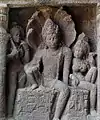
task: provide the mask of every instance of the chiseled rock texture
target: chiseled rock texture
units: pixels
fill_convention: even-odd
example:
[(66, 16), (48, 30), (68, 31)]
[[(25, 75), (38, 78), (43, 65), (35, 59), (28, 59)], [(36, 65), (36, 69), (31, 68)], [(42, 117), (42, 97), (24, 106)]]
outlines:
[(17, 97), (16, 99), (15, 106), (14, 119), (17, 120), (50, 120), (51, 115), (52, 117), (51, 109), (53, 100), (56, 93), (54, 90), (44, 89), (39, 88), (35, 90), (33, 90), (30, 88), (27, 88), (23, 89), (19, 89), (17, 93)]
[(87, 120), (88, 104), (89, 104), (88, 101), (89, 95), (89, 91), (88, 91), (84, 89), (76, 88), (72, 87), (71, 89), (70, 87), (71, 94), (66, 107), (62, 116), (62, 119), (60, 120)]

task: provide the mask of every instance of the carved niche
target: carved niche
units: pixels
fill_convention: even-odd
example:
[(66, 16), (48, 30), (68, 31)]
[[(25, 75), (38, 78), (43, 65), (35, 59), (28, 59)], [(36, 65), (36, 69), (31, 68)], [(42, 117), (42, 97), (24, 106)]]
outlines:
[[(97, 74), (97, 66), (96, 57), (97, 55), (95, 51), (95, 45), (91, 44), (91, 39), (87, 32), (81, 29), (81, 31), (77, 25), (78, 21), (76, 17), (77, 22), (74, 21), (75, 13), (70, 11), (72, 9), (65, 7), (58, 8), (59, 7), (42, 6), (44, 7), (39, 7), (35, 10), (34, 8), (15, 10), (15, 12), (20, 19), (12, 17), (10, 22), (9, 27), (10, 38), (8, 42), (7, 59), (7, 92), (6, 90), (7, 96), (7, 116), (12, 118), (16, 120), (57, 120), (87, 120), (91, 116), (96, 116), (96, 104), (97, 100), (96, 96), (97, 88), (96, 84)], [(12, 9), (10, 12), (11, 17), (15, 13)], [(24, 20), (23, 24), (21, 24), (21, 20)], [(93, 48), (92, 50), (91, 45)]]

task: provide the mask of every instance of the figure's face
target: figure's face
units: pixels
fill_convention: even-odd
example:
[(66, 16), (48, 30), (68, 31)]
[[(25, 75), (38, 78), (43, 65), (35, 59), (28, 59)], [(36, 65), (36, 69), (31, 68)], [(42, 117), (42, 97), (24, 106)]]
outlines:
[(82, 58), (83, 56), (83, 52), (82, 48), (76, 47), (74, 53), (74, 57), (78, 58)]
[(47, 33), (46, 40), (46, 44), (49, 48), (53, 48), (52, 49), (57, 47), (58, 41), (58, 36), (56, 32), (52, 30), (49, 30)]
[(46, 43), (49, 48), (55, 48), (57, 45), (58, 40), (56, 35), (55, 34), (49, 35), (51, 34), (47, 35), (46, 39)]
[(20, 30), (18, 28), (17, 30), (13, 32), (12, 36), (15, 43), (19, 43), (20, 41)]

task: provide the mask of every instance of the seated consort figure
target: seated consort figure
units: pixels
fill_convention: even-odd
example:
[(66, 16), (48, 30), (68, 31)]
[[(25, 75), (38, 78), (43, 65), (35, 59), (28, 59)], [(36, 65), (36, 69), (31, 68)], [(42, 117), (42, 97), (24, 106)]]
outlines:
[(97, 74), (97, 68), (95, 66), (95, 58), (94, 60), (95, 53), (91, 52), (90, 53), (90, 48), (88, 43), (88, 39), (83, 32), (79, 37), (79, 39), (75, 45), (74, 50), (73, 67), (72, 65), (73, 74), (70, 75), (70, 77), (72, 80), (72, 85), (78, 86), (79, 87), (90, 91), (90, 112), (92, 115), (96, 114), (95, 106), (96, 100), (96, 87), (95, 83)]
[(42, 36), (45, 43), (45, 48), (43, 49), (38, 49), (33, 59), (30, 64), (26, 65), (24, 69), (25, 69), (28, 79), (33, 82), (32, 88), (35, 89), (37, 86), (38, 88), (37, 82), (36, 82), (33, 80), (34, 72), (38, 71), (42, 76), (43, 80), (43, 86), (46, 87), (57, 90), (60, 92), (59, 96), (57, 101), (56, 108), (53, 120), (59, 120), (61, 116), (62, 110), (63, 112), (64, 107), (69, 95), (68, 83), (68, 79), (70, 66), (72, 54), (70, 49), (66, 47), (61, 46), (60, 41), (58, 37), (58, 32), (59, 30), (58, 25), (56, 25), (49, 17), (46, 21), (42, 30)]

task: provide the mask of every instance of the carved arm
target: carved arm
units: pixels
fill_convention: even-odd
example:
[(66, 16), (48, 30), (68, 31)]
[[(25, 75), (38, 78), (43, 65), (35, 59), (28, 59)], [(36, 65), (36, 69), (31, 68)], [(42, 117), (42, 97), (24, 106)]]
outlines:
[(64, 62), (63, 75), (63, 80), (66, 85), (68, 85), (69, 76), (70, 68), (72, 57), (72, 53), (70, 49), (68, 47), (67, 50), (64, 54)]
[(23, 64), (25, 64), (29, 62), (30, 60), (30, 52), (29, 47), (27, 43), (23, 41), (21, 44), (21, 46), (19, 52), (19, 57), (20, 57)]

